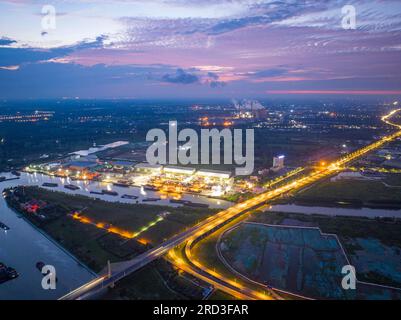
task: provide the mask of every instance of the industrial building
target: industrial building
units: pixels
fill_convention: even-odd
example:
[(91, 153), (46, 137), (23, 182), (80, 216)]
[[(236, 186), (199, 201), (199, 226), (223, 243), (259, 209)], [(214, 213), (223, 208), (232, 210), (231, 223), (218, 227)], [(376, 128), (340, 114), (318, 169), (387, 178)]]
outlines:
[(165, 168), (164, 166), (163, 172), (167, 174), (171, 174), (186, 175), (193, 175), (197, 169), (188, 167), (170, 166), (166, 166)]
[(161, 165), (154, 165), (147, 163), (139, 163), (134, 166), (135, 171), (139, 172), (148, 173), (161, 173), (163, 168), (163, 166)]
[(230, 179), (232, 175), (233, 174), (229, 171), (223, 171), (211, 170), (201, 169), (203, 170), (198, 170), (196, 173), (197, 176), (213, 178), (222, 179)]

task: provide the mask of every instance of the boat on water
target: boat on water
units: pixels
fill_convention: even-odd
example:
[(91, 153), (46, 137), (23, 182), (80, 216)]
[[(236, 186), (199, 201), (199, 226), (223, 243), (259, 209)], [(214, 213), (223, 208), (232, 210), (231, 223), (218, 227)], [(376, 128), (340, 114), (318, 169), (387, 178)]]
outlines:
[(17, 171), (13, 170), (15, 171), (11, 171), (12, 174), (18, 177), (22, 176), (21, 175), (21, 173)]
[(169, 202), (172, 203), (185, 204), (189, 202), (188, 200), (176, 199), (170, 199)]
[(126, 188), (130, 187), (130, 185), (129, 181), (124, 180), (120, 180), (118, 181), (113, 183), (114, 186), (124, 187)]
[(90, 194), (104, 195), (103, 194), (103, 192), (91, 191), (90, 190)]
[(0, 229), (4, 229), (2, 230), (6, 231), (11, 229), (6, 225), (4, 223), (0, 222)]
[(42, 186), (47, 187), (58, 187), (58, 184), (56, 183), (50, 183), (46, 182), (42, 184)]
[(160, 198), (146, 198), (141, 201), (145, 202), (153, 202), (161, 200)]
[(125, 194), (120, 197), (126, 199), (130, 199), (134, 200), (138, 199), (138, 196)]
[(102, 190), (102, 194), (114, 196), (118, 196), (118, 193), (116, 191)]
[(64, 188), (71, 190), (76, 190), (80, 189), (78, 186), (70, 184), (66, 185), (64, 185)]
[(7, 266), (3, 263), (0, 262), (0, 284), (16, 278), (19, 276), (18, 272), (13, 268)]

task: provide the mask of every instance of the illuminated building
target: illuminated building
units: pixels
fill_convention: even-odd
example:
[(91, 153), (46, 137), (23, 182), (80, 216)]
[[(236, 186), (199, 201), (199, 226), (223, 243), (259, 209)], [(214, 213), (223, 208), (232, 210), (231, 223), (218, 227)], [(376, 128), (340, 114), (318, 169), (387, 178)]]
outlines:
[(192, 175), (195, 173), (196, 169), (188, 167), (171, 166), (167, 166), (163, 169), (164, 173), (180, 174), (191, 175)]
[(163, 166), (161, 165), (152, 165), (148, 163), (140, 163), (134, 166), (134, 167), (136, 171), (150, 173), (161, 173), (163, 168)]

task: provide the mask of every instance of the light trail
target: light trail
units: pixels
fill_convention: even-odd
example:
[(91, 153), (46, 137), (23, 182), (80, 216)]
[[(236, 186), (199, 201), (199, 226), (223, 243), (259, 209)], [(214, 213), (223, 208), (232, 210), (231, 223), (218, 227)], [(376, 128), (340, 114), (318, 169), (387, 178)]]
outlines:
[(276, 185), (281, 182), (287, 179), (304, 171), (306, 169), (302, 167), (299, 167), (281, 176), (280, 176), (273, 180), (266, 183), (265, 182), (265, 187), (271, 188), (272, 186)]
[(147, 226), (142, 227), (139, 232), (133, 232), (125, 230), (122, 229), (103, 222), (96, 222), (89, 218), (77, 212), (74, 212), (71, 216), (74, 220), (78, 221), (84, 224), (89, 224), (95, 226), (96, 228), (105, 230), (111, 233), (113, 233), (119, 235), (124, 238), (131, 239), (137, 238), (139, 235), (146, 231), (150, 228), (154, 226), (158, 223), (162, 221), (163, 221), (163, 217), (159, 217), (154, 221), (150, 222)]

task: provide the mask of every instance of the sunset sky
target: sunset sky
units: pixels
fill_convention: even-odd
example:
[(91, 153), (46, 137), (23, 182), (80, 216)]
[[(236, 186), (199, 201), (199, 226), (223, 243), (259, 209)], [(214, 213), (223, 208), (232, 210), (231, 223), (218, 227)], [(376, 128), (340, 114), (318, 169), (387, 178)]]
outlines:
[[(285, 94), (298, 95), (401, 95), (401, 0), (344, 1), (336, 0), (325, 1), (303, 0), (276, 1), (272, 0), (120, 0), (73, 0), (45, 1), (3, 0), (0, 5), (0, 98), (51, 98), (70, 97), (93, 98), (168, 98), (267, 97)], [(356, 30), (346, 30), (342, 26), (342, 6), (350, 4), (356, 8)], [(50, 3), (56, 10), (56, 29), (44, 29), (42, 25), (42, 6)]]

